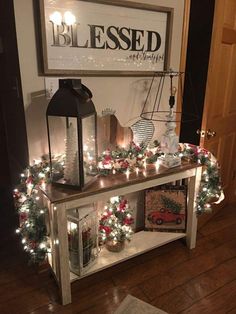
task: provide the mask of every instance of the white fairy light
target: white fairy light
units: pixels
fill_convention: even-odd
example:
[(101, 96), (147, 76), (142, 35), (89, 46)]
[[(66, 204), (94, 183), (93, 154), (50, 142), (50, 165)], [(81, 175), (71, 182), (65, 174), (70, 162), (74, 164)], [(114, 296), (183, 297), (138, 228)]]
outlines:
[(22, 178), (25, 177), (24, 173), (20, 173), (22, 174), (20, 175)]
[(61, 25), (62, 23), (62, 16), (60, 12), (56, 11), (54, 11), (50, 16), (50, 22), (51, 20), (54, 24), (58, 25)]
[(45, 243), (41, 242), (43, 243), (40, 243), (39, 248), (42, 249), (46, 248), (46, 247)]
[(42, 162), (41, 159), (34, 159), (34, 164), (37, 165), (41, 163)]
[(110, 202), (113, 204), (117, 202), (119, 202), (119, 196), (115, 196), (110, 198)]
[(75, 15), (73, 15), (70, 11), (66, 11), (64, 14), (64, 18), (65, 24), (69, 26), (74, 24), (76, 22), (76, 18)]
[(32, 183), (28, 183), (27, 186), (28, 189), (32, 189), (34, 185)]

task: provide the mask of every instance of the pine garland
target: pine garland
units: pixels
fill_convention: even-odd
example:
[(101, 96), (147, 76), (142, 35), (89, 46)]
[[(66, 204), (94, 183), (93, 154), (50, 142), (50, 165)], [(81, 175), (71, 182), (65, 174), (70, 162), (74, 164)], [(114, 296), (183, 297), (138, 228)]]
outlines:
[[(21, 182), (17, 189), (14, 190), (13, 194), (15, 205), (19, 218), (19, 227), (16, 231), (21, 237), (22, 244), (24, 249), (28, 254), (30, 263), (39, 264), (45, 260), (49, 249), (45, 219), (45, 215), (47, 214), (47, 209), (41, 203), (38, 194), (38, 187), (50, 182), (49, 161), (47, 157), (44, 155), (40, 161), (36, 161), (34, 165), (28, 167), (21, 175)], [(63, 162), (61, 156), (59, 156), (54, 160), (53, 165), (54, 169), (61, 170)]]
[(182, 144), (182, 150), (181, 154), (185, 157), (189, 158), (193, 161), (203, 165), (204, 169), (201, 180), (200, 187), (196, 201), (197, 205), (197, 212), (199, 215), (203, 213), (212, 211), (212, 204), (216, 204), (221, 202), (224, 198), (224, 194), (222, 188), (220, 180), (220, 175), (219, 171), (220, 169), (216, 159), (210, 152), (203, 148), (194, 145), (188, 144)]
[[(186, 158), (192, 162), (198, 163), (204, 166), (205, 170), (202, 175), (200, 187), (196, 202), (197, 202), (197, 214), (201, 214), (204, 212), (210, 212), (212, 209), (212, 204), (220, 202), (224, 197), (224, 196), (220, 182), (219, 166), (214, 156), (207, 150), (198, 146), (190, 144), (180, 144), (178, 155), (181, 157)], [(105, 175), (118, 172), (132, 172), (139, 168), (145, 168), (145, 164), (151, 164), (156, 162), (159, 157), (163, 155), (160, 149), (159, 143), (157, 142), (150, 148), (139, 146), (132, 142), (127, 150), (123, 148), (118, 148), (114, 151), (106, 150), (99, 159), (98, 170), (101, 175)]]
[[(48, 157), (43, 157), (40, 161), (29, 167), (21, 174), (21, 184), (14, 192), (15, 205), (19, 216), (19, 227), (16, 232), (21, 235), (23, 247), (28, 254), (29, 252), (30, 262), (37, 263), (44, 261), (49, 251), (49, 247), (47, 241), (47, 232), (45, 222), (45, 216), (47, 213), (47, 209), (41, 206), (37, 191), (38, 186), (42, 186), (50, 181), (49, 164)], [(216, 160), (212, 154), (206, 150), (197, 146), (189, 144), (180, 144), (179, 156), (200, 164), (204, 166), (199, 192), (196, 200), (197, 206), (197, 214), (201, 214), (205, 212), (211, 211), (213, 203), (218, 203), (222, 200), (224, 196), (220, 182), (219, 167)], [(105, 175), (115, 172), (135, 171), (136, 168), (144, 168), (146, 163), (155, 163), (162, 154), (157, 141), (151, 149), (141, 146), (136, 145), (132, 142), (127, 150), (123, 148), (118, 148), (113, 151), (108, 150), (103, 153), (98, 162), (98, 173)], [(53, 167), (57, 172), (63, 173), (64, 165), (64, 161), (63, 156), (58, 156), (54, 158)], [(119, 220), (123, 214), (117, 210), (117, 206), (123, 201), (119, 199), (118, 203), (114, 203), (111, 207), (116, 213), (115, 217)], [(108, 227), (105, 218), (103, 227)], [(120, 234), (119, 239), (125, 238), (125, 235)], [(129, 238), (127, 233), (127, 239)]]

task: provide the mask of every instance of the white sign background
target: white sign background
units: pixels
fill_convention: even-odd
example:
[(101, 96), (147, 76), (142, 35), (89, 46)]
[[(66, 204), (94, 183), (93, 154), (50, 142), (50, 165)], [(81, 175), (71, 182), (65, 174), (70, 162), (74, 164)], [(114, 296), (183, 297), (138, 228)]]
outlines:
[[(166, 39), (168, 12), (162, 12), (105, 4), (91, 2), (58, 0), (50, 1), (43, 0), (44, 4), (45, 31), (44, 56), (45, 74), (71, 74), (75, 73), (80, 74), (100, 71), (117, 72), (127, 73), (160, 71), (164, 70), (168, 56), (165, 55), (167, 38)], [(147, 35), (146, 31), (151, 31), (158, 32), (161, 37), (161, 46), (157, 51), (153, 52), (123, 50), (119, 49), (114, 50), (108, 49), (82, 48), (67, 46), (53, 46), (53, 28), (49, 18), (56, 10), (63, 16), (66, 11), (70, 11), (76, 18), (76, 23), (79, 23), (77, 34), (77, 38), (79, 45), (84, 45), (87, 39), (90, 47), (90, 29), (88, 25), (99, 25), (104, 26), (104, 32), (100, 39), (99, 45), (109, 40), (106, 34), (106, 29), (111, 25), (119, 28), (123, 27), (140, 30), (144, 31), (145, 36), (140, 36), (141, 40), (140, 44), (136, 43), (138, 47), (147, 47)], [(152, 43), (153, 48), (156, 42)], [(152, 39), (156, 40), (155, 35)]]

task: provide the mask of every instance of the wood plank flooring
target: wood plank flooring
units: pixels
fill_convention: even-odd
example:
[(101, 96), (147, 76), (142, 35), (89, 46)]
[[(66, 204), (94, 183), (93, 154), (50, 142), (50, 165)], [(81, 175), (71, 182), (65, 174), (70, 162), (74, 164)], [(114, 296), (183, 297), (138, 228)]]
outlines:
[(39, 272), (33, 267), (27, 266), (27, 260), (15, 236), (3, 239), (0, 248), (0, 314), (18, 314), (29, 313), (34, 314), (57, 313), (71, 313), (96, 314), (113, 313), (128, 293), (160, 308), (169, 313), (189, 313), (193, 314), (204, 313), (236, 313), (236, 203), (223, 209), (219, 212), (198, 232), (197, 245), (196, 249), (189, 251), (181, 240), (169, 244), (148, 253), (72, 284), (72, 304), (65, 306), (61, 306), (57, 286), (49, 271)]

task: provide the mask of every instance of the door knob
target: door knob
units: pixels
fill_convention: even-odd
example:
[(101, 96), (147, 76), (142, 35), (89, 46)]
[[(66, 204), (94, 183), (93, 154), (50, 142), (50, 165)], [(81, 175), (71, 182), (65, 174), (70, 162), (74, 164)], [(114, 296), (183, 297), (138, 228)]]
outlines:
[(195, 132), (198, 134), (202, 137), (206, 136), (205, 135), (205, 130), (201, 130), (199, 129)]
[(196, 132), (198, 134), (202, 137), (204, 138), (206, 134), (207, 139), (209, 139), (216, 136), (216, 132), (215, 131), (211, 131), (211, 129), (206, 130), (208, 131), (198, 129)]
[(206, 133), (207, 140), (208, 139), (209, 139), (216, 136), (216, 132), (215, 131), (211, 131), (209, 128)]

